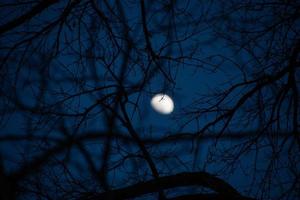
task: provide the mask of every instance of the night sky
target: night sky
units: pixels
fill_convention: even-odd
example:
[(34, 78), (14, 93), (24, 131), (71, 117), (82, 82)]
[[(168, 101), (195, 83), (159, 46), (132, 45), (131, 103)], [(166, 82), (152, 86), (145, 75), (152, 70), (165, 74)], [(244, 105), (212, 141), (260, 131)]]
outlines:
[[(300, 151), (299, 119), (300, 107), (299, 94), (300, 32), (299, 1), (213, 1), (191, 0), (187, 1), (111, 0), (27, 1), (1, 1), (0, 6), (0, 187), (0, 199), (171, 199), (300, 199)], [(158, 93), (167, 94), (174, 102), (174, 112), (164, 115), (157, 112), (150, 105), (151, 98)]]

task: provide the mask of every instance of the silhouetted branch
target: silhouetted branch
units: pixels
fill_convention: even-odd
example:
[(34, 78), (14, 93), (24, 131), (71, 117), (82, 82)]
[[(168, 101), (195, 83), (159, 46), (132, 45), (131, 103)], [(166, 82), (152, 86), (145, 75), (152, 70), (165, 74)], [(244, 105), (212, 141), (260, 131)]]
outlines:
[(250, 198), (245, 198), (240, 195), (234, 188), (222, 180), (208, 173), (204, 172), (195, 172), (191, 173), (183, 173), (170, 176), (167, 176), (145, 182), (138, 183), (134, 185), (119, 189), (113, 190), (108, 192), (97, 194), (85, 194), (78, 199), (82, 199), (90, 200), (97, 199), (109, 199), (114, 200), (121, 199), (125, 199), (137, 197), (145, 194), (150, 193), (156, 192), (161, 189), (168, 189), (183, 186), (189, 186), (196, 185), (201, 187), (205, 187), (213, 190), (223, 196), (223, 199), (227, 198), (228, 199), (248, 199)]
[(7, 32), (13, 29), (27, 21), (31, 19), (52, 5), (59, 2), (58, 0), (42, 0), (41, 2), (34, 6), (31, 10), (7, 23), (0, 26), (0, 34), (6, 33)]

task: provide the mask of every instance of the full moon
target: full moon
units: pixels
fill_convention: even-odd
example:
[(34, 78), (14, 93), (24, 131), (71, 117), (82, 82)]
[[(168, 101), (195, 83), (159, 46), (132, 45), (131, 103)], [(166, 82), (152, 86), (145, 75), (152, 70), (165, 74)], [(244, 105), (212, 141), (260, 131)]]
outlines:
[(168, 95), (164, 94), (156, 94), (151, 100), (151, 105), (154, 110), (161, 114), (169, 114), (173, 111), (174, 107), (174, 105), (173, 101)]

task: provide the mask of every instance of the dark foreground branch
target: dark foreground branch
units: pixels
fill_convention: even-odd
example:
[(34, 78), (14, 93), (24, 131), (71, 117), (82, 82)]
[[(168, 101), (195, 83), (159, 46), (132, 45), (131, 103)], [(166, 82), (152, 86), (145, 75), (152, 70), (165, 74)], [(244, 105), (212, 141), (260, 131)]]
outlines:
[(200, 197), (201, 195), (207, 199), (214, 199), (215, 197), (218, 199), (239, 199), (250, 200), (251, 198), (244, 197), (236, 190), (230, 185), (221, 179), (214, 176), (208, 173), (204, 172), (191, 172), (189, 173), (182, 173), (174, 175), (162, 177), (152, 180), (135, 184), (127, 187), (109, 191), (110, 192), (98, 193), (86, 193), (82, 195), (79, 199), (90, 200), (102, 199), (119, 200), (123, 199), (134, 198), (143, 195), (156, 192), (163, 189), (169, 189), (177, 187), (188, 186), (198, 186), (208, 188), (216, 192), (216, 194), (196, 194), (189, 197), (194, 199), (195, 195)]
[(0, 34), (2, 34), (11, 30), (22, 24), (27, 21), (31, 19), (46, 9), (50, 6), (60, 1), (56, 0), (45, 0), (43, 1), (42, 1), (38, 4), (34, 6), (31, 10), (24, 14), (16, 18), (11, 21), (7, 22), (7, 23), (0, 26)]
[[(171, 198), (166, 199), (169, 200), (228, 200), (229, 197), (225, 195), (221, 194), (214, 193), (210, 193), (202, 194), (204, 193), (200, 193), (198, 194), (190, 194), (186, 195), (178, 196)], [(255, 200), (252, 198), (250, 198), (242, 196), (236, 196), (234, 197), (230, 197), (231, 200)]]

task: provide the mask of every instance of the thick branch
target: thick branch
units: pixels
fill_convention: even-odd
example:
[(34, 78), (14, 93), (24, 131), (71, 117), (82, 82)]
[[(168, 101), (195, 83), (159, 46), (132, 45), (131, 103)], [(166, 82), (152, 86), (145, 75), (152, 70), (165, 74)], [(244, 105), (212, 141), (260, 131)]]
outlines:
[[(197, 194), (190, 194), (186, 195), (178, 196), (172, 198), (168, 198), (168, 200), (228, 200), (228, 197), (223, 195), (224, 194), (209, 193), (205, 194), (201, 193)], [(238, 197), (232, 197), (231, 200), (253, 200), (255, 199), (241, 196), (236, 196)]]
[(248, 199), (243, 197), (230, 185), (221, 179), (214, 176), (208, 173), (204, 172), (193, 172), (189, 173), (182, 173), (174, 175), (162, 177), (152, 180), (145, 182), (141, 182), (134, 185), (123, 188), (110, 191), (98, 194), (93, 194), (89, 193), (79, 198), (82, 199), (87, 199), (91, 200), (96, 199), (112, 199), (116, 200), (121, 199), (125, 199), (137, 197), (146, 194), (155, 192), (159, 190), (172, 188), (184, 186), (189, 186), (196, 185), (214, 190), (217, 193), (228, 199)]
[(43, 1), (42, 1), (31, 9), (30, 11), (20, 16), (5, 24), (0, 26), (0, 35), (9, 31), (15, 28), (20, 25), (29, 20), (46, 9), (50, 6), (60, 1), (56, 0), (45, 0)]

